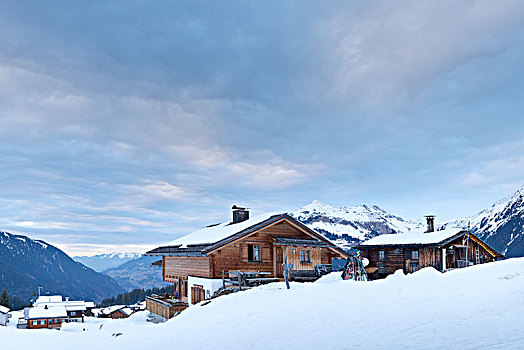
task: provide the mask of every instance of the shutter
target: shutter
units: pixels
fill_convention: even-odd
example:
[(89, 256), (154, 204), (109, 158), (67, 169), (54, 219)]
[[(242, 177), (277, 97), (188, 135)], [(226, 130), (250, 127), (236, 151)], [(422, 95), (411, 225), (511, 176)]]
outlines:
[(405, 260), (409, 260), (411, 257), (411, 251), (408, 249), (404, 249), (404, 258)]
[(265, 262), (270, 262), (271, 260), (271, 256), (270, 247), (264, 247), (266, 246), (262, 247), (261, 256), (261, 260)]
[(241, 245), (240, 243), (240, 254), (242, 262), (247, 262), (248, 260), (248, 247), (246, 243), (242, 243)]
[(384, 260), (388, 260), (388, 251), (384, 250)]

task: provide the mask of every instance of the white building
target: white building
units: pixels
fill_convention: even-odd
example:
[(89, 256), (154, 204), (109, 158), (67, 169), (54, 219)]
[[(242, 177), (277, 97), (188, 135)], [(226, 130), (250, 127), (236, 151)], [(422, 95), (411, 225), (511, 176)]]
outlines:
[(10, 310), (6, 307), (0, 305), (0, 325), (5, 326), (6, 326), (9, 321), (9, 319), (11, 316), (9, 313)]

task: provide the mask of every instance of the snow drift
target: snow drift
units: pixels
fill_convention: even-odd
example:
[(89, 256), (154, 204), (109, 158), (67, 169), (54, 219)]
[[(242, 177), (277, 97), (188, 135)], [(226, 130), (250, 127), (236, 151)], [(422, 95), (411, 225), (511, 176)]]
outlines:
[[(202, 304), (187, 309), (179, 316), (161, 325), (145, 324), (143, 315), (136, 315), (128, 320), (107, 321), (101, 328), (92, 324), (66, 326), (62, 331), (36, 330), (17, 330), (13, 328), (0, 328), (1, 341), (9, 347), (40, 347), (46, 343), (56, 349), (78, 348), (83, 349), (99, 348), (132, 349), (163, 348), (170, 346), (197, 349), (222, 348), (244, 349), (291, 348), (313, 349), (386, 348), (392, 349), (407, 348), (439, 349), (459, 347), (463, 349), (503, 349), (524, 347), (521, 316), (524, 312), (524, 257), (471, 267), (442, 274), (429, 267), (406, 277), (400, 271), (383, 280), (368, 282), (341, 281), (336, 274), (329, 275), (314, 283), (292, 283), (290, 290), (286, 290), (283, 283), (277, 283), (217, 298), (207, 305)], [(96, 319), (88, 322), (103, 322)]]

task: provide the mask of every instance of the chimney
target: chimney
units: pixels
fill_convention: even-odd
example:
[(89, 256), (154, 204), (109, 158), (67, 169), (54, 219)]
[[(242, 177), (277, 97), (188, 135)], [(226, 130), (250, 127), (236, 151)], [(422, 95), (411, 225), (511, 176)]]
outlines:
[(435, 216), (433, 215), (427, 215), (425, 216), (427, 223), (427, 229), (425, 233), (435, 232), (434, 231), (434, 224)]
[(239, 223), (249, 219), (249, 210), (246, 208), (236, 206), (238, 205), (233, 205), (232, 209), (233, 211), (233, 224)]

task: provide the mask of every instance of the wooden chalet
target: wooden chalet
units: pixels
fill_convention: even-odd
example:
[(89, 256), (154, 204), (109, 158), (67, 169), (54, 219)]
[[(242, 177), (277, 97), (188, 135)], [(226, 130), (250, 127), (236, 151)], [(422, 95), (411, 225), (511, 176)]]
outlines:
[(428, 220), (428, 228), (427, 232), (381, 235), (354, 247), (361, 252), (362, 256), (369, 260), (366, 270), (370, 279), (377, 279), (382, 278), (399, 270), (403, 270), (405, 274), (414, 272), (422, 268), (431, 266), (442, 272), (447, 270), (495, 261), (505, 257), (475, 235), (463, 229), (450, 229), (438, 231), (433, 231), (433, 220), (430, 216)]
[(308, 277), (315, 277), (317, 266), (331, 264), (334, 258), (347, 258), (347, 253), (319, 234), (310, 229), (287, 214), (268, 214), (249, 219), (249, 210), (233, 206), (233, 221), (210, 226), (180, 238), (165, 246), (149, 251), (145, 255), (162, 257), (163, 280), (175, 284), (175, 294), (181, 301), (192, 304), (211, 297), (215, 291), (223, 286), (223, 276), (231, 271), (255, 272), (260, 275), (274, 279), (283, 277), (283, 266), (284, 260), (293, 265), (291, 273), (291, 278)]
[(48, 328), (60, 328), (62, 324), (68, 317), (66, 309), (64, 306), (60, 306), (52, 307), (45, 306), (43, 307), (36, 307), (28, 308), (24, 309), (24, 318), (27, 323), (27, 328), (31, 329)]
[(91, 309), (95, 306), (93, 302), (86, 302), (82, 300), (72, 300), (68, 297), (63, 298), (61, 295), (48, 295), (44, 296), (39, 296), (33, 304), (33, 308), (38, 308), (47, 307), (51, 308), (56, 307), (65, 307), (67, 314), (67, 318), (64, 322), (84, 322), (84, 318), (86, 311)]

